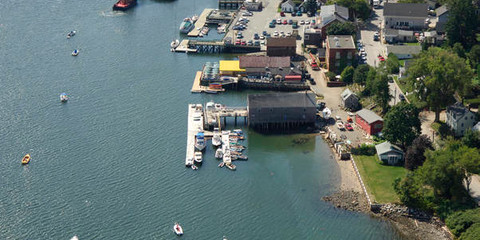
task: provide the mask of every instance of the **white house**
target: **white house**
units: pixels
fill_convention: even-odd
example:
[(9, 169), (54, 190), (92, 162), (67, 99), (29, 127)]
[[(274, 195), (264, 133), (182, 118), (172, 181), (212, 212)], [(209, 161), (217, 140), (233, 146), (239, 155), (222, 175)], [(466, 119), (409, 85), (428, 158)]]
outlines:
[(383, 12), (384, 18), (385, 28), (405, 29), (412, 30), (419, 30), (425, 28), (426, 24), (426, 20), (428, 17), (428, 8), (427, 4), (423, 3), (385, 3)]
[(375, 146), (379, 159), (386, 164), (391, 165), (399, 165), (402, 161), (403, 163), (404, 156), (404, 152), (399, 147), (394, 145), (387, 141), (382, 143)]
[(294, 12), (295, 10), (295, 2), (294, 4), (292, 0), (288, 0), (284, 2), (281, 5), (281, 10), (284, 12)]
[(457, 101), (457, 103), (447, 107), (446, 114), (446, 123), (452, 130), (456, 136), (463, 136), (467, 129), (471, 129), (474, 125), (476, 121), (475, 114), (468, 109), (461, 103)]
[(408, 45), (387, 45), (386, 50), (387, 48), (387, 56), (391, 53), (395, 54), (399, 59), (410, 59), (414, 57), (414, 55), (416, 55), (420, 53), (422, 49), (420, 45), (416, 45), (412, 46)]
[(480, 122), (479, 122), (474, 126), (472, 127), (472, 131), (475, 131), (480, 132)]

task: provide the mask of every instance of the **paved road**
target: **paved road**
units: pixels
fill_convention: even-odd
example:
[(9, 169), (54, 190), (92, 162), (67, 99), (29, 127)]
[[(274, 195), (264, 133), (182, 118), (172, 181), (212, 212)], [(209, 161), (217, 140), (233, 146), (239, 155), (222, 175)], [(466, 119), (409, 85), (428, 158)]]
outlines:
[(367, 59), (367, 63), (371, 66), (378, 66), (379, 61), (377, 57), (379, 55), (384, 55), (384, 51), (385, 47), (380, 41), (374, 41), (373, 38), (375, 31), (381, 32), (381, 27), (383, 16), (383, 7), (378, 9), (374, 9), (374, 12), (371, 18), (367, 22), (360, 26), (360, 40), (364, 46), (366, 54)]

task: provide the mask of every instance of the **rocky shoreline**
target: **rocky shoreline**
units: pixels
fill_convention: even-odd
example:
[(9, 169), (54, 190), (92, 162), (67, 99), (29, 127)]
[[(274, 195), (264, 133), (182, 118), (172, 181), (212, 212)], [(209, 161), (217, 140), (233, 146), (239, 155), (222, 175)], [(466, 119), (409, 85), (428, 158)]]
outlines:
[(358, 192), (351, 190), (342, 190), (332, 194), (332, 195), (323, 197), (322, 200), (330, 203), (337, 208), (351, 211), (360, 212), (384, 219), (389, 220), (393, 225), (402, 235), (408, 239), (421, 239), (432, 240), (453, 239), (451, 235), (443, 222), (435, 216), (403, 206), (392, 204), (381, 205), (375, 212), (370, 211), (370, 208), (367, 203), (364, 195)]

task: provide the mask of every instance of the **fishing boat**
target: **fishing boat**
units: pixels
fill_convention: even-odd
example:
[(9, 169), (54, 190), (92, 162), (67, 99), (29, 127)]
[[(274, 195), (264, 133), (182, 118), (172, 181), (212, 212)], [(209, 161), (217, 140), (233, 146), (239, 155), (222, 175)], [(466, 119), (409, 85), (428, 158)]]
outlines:
[(22, 159), (22, 164), (24, 164), (24, 165), (29, 163), (31, 159), (30, 154), (26, 154)]
[(239, 159), (242, 160), (248, 160), (248, 156), (243, 154), (236, 157)]
[(226, 166), (226, 167), (231, 170), (234, 171), (236, 170), (236, 166), (235, 165), (231, 163), (228, 163), (224, 165)]
[(218, 128), (214, 128), (214, 130), (212, 140), (212, 145), (216, 147), (217, 147), (221, 146), (222, 142), (221, 137), (221, 133), (220, 133)]
[(175, 222), (174, 227), (173, 225), (173, 229), (176, 235), (179, 236), (183, 235), (183, 229), (180, 225), (179, 223)]
[(200, 152), (195, 152), (194, 157), (194, 159), (195, 163), (202, 164), (202, 153)]
[(220, 159), (224, 158), (223, 157), (223, 152), (221, 148), (218, 148), (215, 153), (215, 158)]
[(79, 52), (79, 51), (80, 50), (76, 49), (72, 52), (72, 56), (78, 56)]
[(137, 0), (119, 0), (118, 2), (114, 4), (112, 8), (113, 8), (114, 12), (116, 10), (122, 11), (125, 11), (133, 7), (137, 4)]
[(67, 35), (67, 39), (71, 38), (72, 37), (77, 33), (75, 32), (77, 31), (74, 30), (70, 31)]
[(232, 161), (234, 161), (238, 159), (238, 155), (232, 155), (231, 158)]
[(201, 31), (202, 35), (208, 35), (208, 33), (210, 29), (209, 28), (205, 26), (206, 27), (203, 27)]
[(176, 40), (172, 41), (171, 44), (171, 48), (174, 49), (179, 46), (180, 42), (177, 38)]
[(61, 95), (60, 93), (60, 101), (63, 102), (67, 102), (69, 99), (68, 95), (66, 93), (62, 93)]
[(204, 134), (203, 132), (198, 132), (195, 136), (195, 147), (197, 150), (202, 151), (204, 150), (206, 146)]
[(218, 167), (222, 168), (225, 164), (224, 162), (220, 162), (218, 166)]
[(179, 28), (180, 32), (186, 34), (190, 32), (194, 27), (194, 21), (190, 18), (185, 18), (182, 23), (181, 23)]
[(198, 170), (198, 167), (196, 165), (192, 164), (191, 166), (192, 170)]

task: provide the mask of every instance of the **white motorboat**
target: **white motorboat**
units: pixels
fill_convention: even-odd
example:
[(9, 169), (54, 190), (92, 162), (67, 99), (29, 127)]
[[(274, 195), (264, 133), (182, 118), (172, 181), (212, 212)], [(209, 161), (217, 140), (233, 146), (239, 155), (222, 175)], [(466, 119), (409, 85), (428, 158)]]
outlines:
[(199, 18), (198, 15), (193, 15), (191, 19), (193, 22), (196, 22), (198, 19)]
[(194, 22), (191, 18), (185, 18), (181, 24), (179, 28), (180, 32), (186, 34), (188, 33), (195, 27)]
[(226, 149), (223, 155), (223, 162), (227, 163), (231, 163), (231, 154), (230, 150)]
[(75, 32), (77, 31), (74, 30), (70, 31), (67, 35), (67, 39), (71, 38), (72, 37), (77, 33)]
[(72, 56), (78, 56), (79, 52), (79, 51), (80, 50), (76, 49), (72, 52)]
[(195, 152), (194, 157), (194, 161), (199, 164), (203, 163), (202, 162), (202, 153), (200, 152)]
[(203, 132), (198, 132), (195, 137), (195, 148), (200, 151), (202, 151), (204, 150), (206, 146), (204, 134)]
[(218, 166), (218, 167), (222, 168), (225, 164), (224, 162), (220, 162)]
[(220, 147), (218, 146), (222, 145), (221, 133), (219, 132), (218, 128), (215, 128), (213, 134), (212, 141), (212, 145), (216, 147)]
[(192, 170), (198, 170), (198, 167), (196, 165), (192, 164), (191, 166)]
[(66, 93), (62, 93), (61, 95), (60, 93), (60, 101), (63, 102), (67, 102), (69, 99), (68, 95)]
[(173, 229), (176, 235), (179, 236), (183, 235), (183, 229), (180, 225), (180, 224), (176, 222), (173, 227)]
[(177, 38), (176, 40), (172, 41), (170, 47), (171, 45), (172, 50), (173, 49), (179, 46), (180, 42)]
[(69, 240), (79, 240), (79, 239), (76, 235), (74, 236)]
[(224, 158), (223, 157), (223, 152), (221, 148), (218, 148), (215, 153), (215, 158), (220, 159)]
[(237, 170), (236, 169), (236, 166), (234, 164), (230, 163), (226, 163), (225, 166), (229, 169), (233, 171)]
[(186, 166), (188, 167), (194, 164), (194, 162), (193, 158), (189, 158), (187, 159), (186, 160)]

